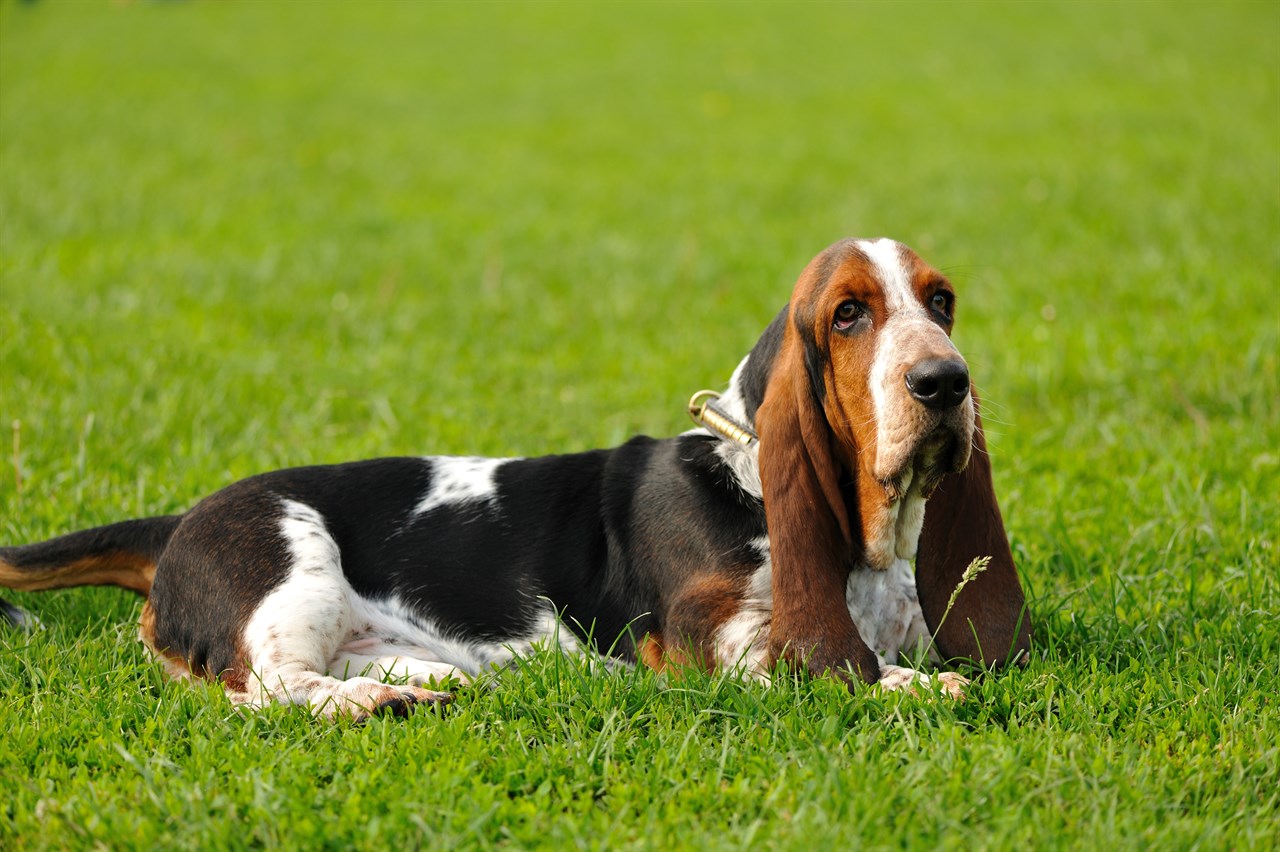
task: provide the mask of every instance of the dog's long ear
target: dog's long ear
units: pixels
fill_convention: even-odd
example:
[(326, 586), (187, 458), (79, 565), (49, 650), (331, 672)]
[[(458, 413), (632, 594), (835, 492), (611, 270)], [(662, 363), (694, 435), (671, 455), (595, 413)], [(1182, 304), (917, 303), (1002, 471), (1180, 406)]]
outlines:
[(845, 593), (853, 544), (848, 510), (840, 486), (840, 469), (833, 451), (831, 431), (804, 364), (803, 347), (794, 328), (789, 326), (770, 375), (764, 399), (755, 419), (759, 437), (759, 467), (771, 551), (773, 604), (769, 646), (774, 657), (819, 673), (853, 667), (864, 680), (873, 681), (879, 676), (875, 657), (861, 640), (848, 612)]
[[(962, 473), (946, 475), (928, 501), (917, 555), (917, 589), (924, 616), (944, 659), (967, 658), (989, 666), (1026, 661), (1032, 628), (992, 482), (991, 466), (974, 393), (975, 417), (974, 447), (968, 465)], [(989, 566), (962, 589), (950, 611), (943, 617), (950, 599), (972, 559), (990, 556)]]

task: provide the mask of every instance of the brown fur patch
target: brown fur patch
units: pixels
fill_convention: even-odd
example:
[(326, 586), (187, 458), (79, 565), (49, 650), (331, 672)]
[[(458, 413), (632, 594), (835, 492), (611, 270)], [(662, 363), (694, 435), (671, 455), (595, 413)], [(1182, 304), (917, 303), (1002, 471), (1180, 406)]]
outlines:
[[(930, 500), (925, 515), (917, 560), (917, 585), (922, 611), (944, 659), (967, 658), (990, 666), (1012, 661), (1025, 662), (1030, 647), (1031, 624), (993, 485), (991, 468), (980, 418), (975, 414), (974, 450), (964, 471), (946, 475)], [(942, 620), (947, 604), (972, 559), (990, 556), (989, 566), (961, 591), (951, 612)]]
[(681, 665), (696, 665), (702, 668), (714, 668), (716, 661), (716, 641), (721, 626), (738, 612), (741, 607), (747, 572), (732, 571), (728, 573), (710, 573), (701, 575), (686, 583), (672, 601), (666, 621), (668, 635), (678, 639), (675, 643), (669, 642), (665, 648), (668, 660)]
[(150, 558), (140, 554), (118, 551), (113, 553), (83, 557), (73, 562), (52, 569), (34, 568), (18, 568), (0, 561), (0, 586), (23, 591), (32, 591), (91, 585), (112, 585), (131, 590), (145, 597), (150, 592), (156, 564)]
[[(858, 634), (845, 604), (844, 588), (855, 550), (861, 550), (861, 525), (850, 527), (850, 514), (857, 507), (847, 505), (841, 484), (845, 462), (838, 458), (826, 414), (819, 406), (805, 371), (802, 346), (793, 324), (789, 328), (756, 422), (760, 437), (759, 464), (772, 561), (773, 609), (769, 644), (772, 659), (785, 658), (792, 665), (820, 673), (853, 665), (868, 682), (879, 676), (876, 660)], [(855, 449), (846, 445), (838, 448), (853, 454)]]
[(223, 683), (227, 690), (234, 692), (244, 692), (247, 688), (248, 678), (247, 674), (248, 668), (247, 663), (242, 666), (219, 673), (219, 680)]
[(144, 605), (139, 622), (139, 638), (161, 664), (169, 676), (175, 679), (187, 679), (194, 675), (203, 677), (203, 673), (194, 673), (184, 658), (158, 646), (156, 638), (156, 611), (149, 601)]
[(710, 669), (716, 665), (716, 641), (721, 626), (737, 614), (741, 607), (746, 583), (753, 566), (734, 566), (718, 573), (701, 573), (685, 583), (675, 594), (666, 610), (663, 633), (647, 633), (637, 648), (637, 657), (642, 664), (658, 672), (667, 672), (673, 667), (693, 666), (702, 669)]
[(710, 655), (694, 647), (692, 642), (687, 639), (682, 643), (668, 646), (661, 643), (661, 639), (653, 639), (654, 634), (648, 634), (641, 648), (641, 662), (656, 672), (678, 678), (682, 669), (691, 668), (706, 670), (713, 665)]
[(662, 642), (661, 634), (647, 633), (640, 643), (637, 656), (641, 664), (659, 673), (663, 672), (667, 668), (668, 662)]
[(680, 620), (689, 622), (683, 631), (687, 636), (704, 631), (692, 629), (696, 624), (713, 634), (722, 624), (737, 613), (741, 605), (744, 583), (748, 572), (741, 572), (705, 574), (686, 583), (673, 602), (672, 609), (680, 612)]

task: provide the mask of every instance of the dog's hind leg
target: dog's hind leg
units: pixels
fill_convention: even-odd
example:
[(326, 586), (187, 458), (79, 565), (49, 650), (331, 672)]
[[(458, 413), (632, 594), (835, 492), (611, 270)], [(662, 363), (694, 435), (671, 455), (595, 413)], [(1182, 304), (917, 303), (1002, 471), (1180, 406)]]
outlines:
[(243, 631), (244, 654), (249, 670), (242, 689), (236, 684), (228, 691), (234, 702), (258, 706), (270, 702), (307, 705), (317, 716), (363, 718), (378, 711), (405, 715), (416, 703), (448, 703), (450, 695), (410, 685), (392, 685), (370, 677), (336, 678), (328, 673), (340, 647), (350, 639), (352, 628), (352, 600), (355, 594), (343, 574), (339, 549), (318, 512), (302, 503), (289, 502), (280, 525), (292, 561), (288, 576), (262, 599)]
[(340, 647), (351, 638), (353, 592), (343, 572), (340, 549), (319, 512), (308, 505), (251, 487), (250, 483), (218, 494), (194, 508), (162, 558), (141, 624), (142, 637), (174, 676), (218, 679), (234, 703), (255, 708), (274, 703), (308, 706), (316, 716), (362, 718), (377, 712), (406, 713), (416, 703), (446, 703), (450, 696), (411, 685), (392, 685), (365, 676), (344, 680), (330, 676), (330, 665)]

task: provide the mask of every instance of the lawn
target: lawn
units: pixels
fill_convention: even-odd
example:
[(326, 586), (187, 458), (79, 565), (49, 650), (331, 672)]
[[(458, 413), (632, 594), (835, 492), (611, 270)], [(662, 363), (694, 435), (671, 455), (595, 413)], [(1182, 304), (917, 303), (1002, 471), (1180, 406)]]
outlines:
[(472, 4), (292, 2), (0, 2), (0, 544), (14, 544), (138, 515), (178, 512), (230, 481), (276, 467), (396, 454), (532, 455), (612, 445), (637, 432), (668, 436), (689, 427), (682, 408), (693, 389), (720, 386), (779, 307), (807, 259), (840, 236), (894, 235), (947, 272), (960, 290), (957, 341), (983, 391), (997, 485), (1036, 624), (1029, 667), (980, 679), (962, 704), (785, 679), (769, 688), (704, 674), (662, 684), (646, 669), (599, 675), (554, 654), (537, 655), (493, 689), (464, 691), (446, 714), (326, 726), (285, 708), (238, 715), (218, 690), (168, 683), (134, 638), (139, 599), (111, 588), (10, 596), (44, 621), (35, 633), (0, 632), (0, 848), (317, 848), (1271, 848), (1280, 842), (1280, 321), (1280, 5), (1260, 3)]

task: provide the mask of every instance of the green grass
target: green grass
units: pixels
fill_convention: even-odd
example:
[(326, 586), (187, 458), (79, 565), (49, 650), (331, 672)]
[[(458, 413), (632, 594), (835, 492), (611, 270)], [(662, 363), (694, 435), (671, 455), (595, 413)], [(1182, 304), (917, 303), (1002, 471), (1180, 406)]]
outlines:
[[(656, 5), (0, 2), (0, 505), (0, 543), (24, 542), (135, 515), (175, 512), (230, 481), (268, 468), (400, 453), (542, 454), (609, 445), (637, 432), (666, 435), (687, 427), (681, 408), (691, 390), (724, 383), (814, 253), (841, 236), (895, 235), (947, 270), (961, 291), (957, 339), (984, 393), (998, 488), (1037, 624), (1030, 667), (983, 679), (960, 705), (785, 680), (770, 689), (697, 674), (663, 688), (648, 671), (589, 675), (576, 661), (541, 655), (493, 689), (463, 692), (446, 716), (329, 726), (280, 708), (239, 716), (216, 690), (168, 683), (133, 639), (138, 600), (106, 588), (12, 596), (43, 618), (43, 631), (0, 634), (0, 848), (319, 846), (674, 848), (1270, 848), (1280, 841), (1280, 500), (1280, 317), (1280, 7), (1266, 3)], [(21, 486), (15, 478), (7, 432), (17, 422)]]

